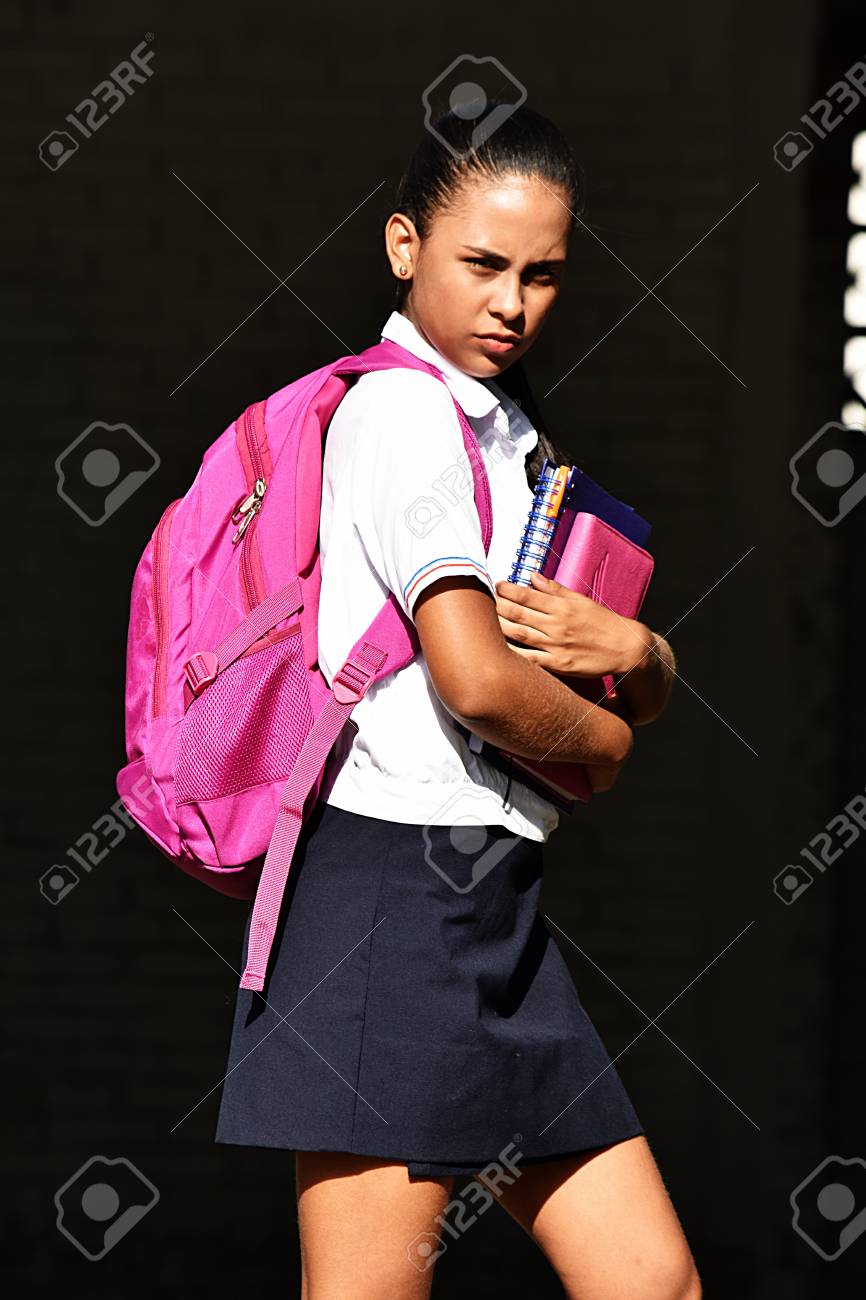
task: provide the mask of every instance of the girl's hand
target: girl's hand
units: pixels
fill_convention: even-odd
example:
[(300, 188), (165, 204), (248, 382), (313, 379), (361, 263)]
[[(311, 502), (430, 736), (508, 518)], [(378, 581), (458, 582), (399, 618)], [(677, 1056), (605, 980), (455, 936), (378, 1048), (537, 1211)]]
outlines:
[(511, 648), (556, 674), (590, 677), (608, 675), (621, 676), (630, 672), (648, 651), (652, 643), (651, 630), (636, 620), (626, 618), (557, 582), (533, 572), (530, 587), (502, 580), (496, 583), (496, 608), (503, 634), (512, 642)]

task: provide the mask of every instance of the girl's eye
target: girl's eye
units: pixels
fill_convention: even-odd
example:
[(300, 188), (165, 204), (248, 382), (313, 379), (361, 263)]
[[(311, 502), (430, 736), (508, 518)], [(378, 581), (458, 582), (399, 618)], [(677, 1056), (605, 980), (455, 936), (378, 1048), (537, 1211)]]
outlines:
[[(540, 280), (544, 283), (549, 284), (554, 284), (558, 283), (558, 273), (554, 270), (539, 269), (533, 278)], [(481, 258), (467, 258), (465, 260), (468, 264), (481, 267), (485, 269), (496, 269), (489, 259)]]

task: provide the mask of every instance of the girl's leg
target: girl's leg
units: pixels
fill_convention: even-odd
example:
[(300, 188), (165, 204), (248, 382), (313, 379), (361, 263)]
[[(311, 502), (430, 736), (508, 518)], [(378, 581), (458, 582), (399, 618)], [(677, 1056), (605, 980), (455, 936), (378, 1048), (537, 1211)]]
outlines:
[(454, 1177), (410, 1181), (406, 1165), (348, 1153), (297, 1151), (296, 1176), (302, 1267), (302, 1300), (413, 1300), (428, 1300), (441, 1231), (435, 1219), (448, 1202)]
[(626, 1296), (641, 1300), (700, 1300), (702, 1290), (693, 1258), (645, 1137), (641, 1134), (586, 1155), (565, 1157), (526, 1166), (510, 1187), (495, 1181), (487, 1185), (511, 1216), (534, 1238), (559, 1276), (569, 1300), (621, 1300)]

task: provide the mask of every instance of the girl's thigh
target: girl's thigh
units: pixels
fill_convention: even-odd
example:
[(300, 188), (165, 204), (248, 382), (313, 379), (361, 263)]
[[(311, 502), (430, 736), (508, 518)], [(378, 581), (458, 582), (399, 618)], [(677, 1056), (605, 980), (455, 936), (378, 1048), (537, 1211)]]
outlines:
[(582, 1156), (569, 1156), (525, 1166), (510, 1187), (496, 1181), (489, 1186), (505, 1209), (537, 1242), (556, 1271), (570, 1300), (620, 1300), (627, 1296), (642, 1300), (696, 1300), (702, 1293), (692, 1255), (645, 1136), (639, 1135)]
[(435, 1218), (449, 1202), (453, 1177), (409, 1181), (407, 1165), (349, 1153), (297, 1151), (296, 1156), (296, 1179), (302, 1267), (302, 1300), (395, 1300), (428, 1300), (441, 1232)]

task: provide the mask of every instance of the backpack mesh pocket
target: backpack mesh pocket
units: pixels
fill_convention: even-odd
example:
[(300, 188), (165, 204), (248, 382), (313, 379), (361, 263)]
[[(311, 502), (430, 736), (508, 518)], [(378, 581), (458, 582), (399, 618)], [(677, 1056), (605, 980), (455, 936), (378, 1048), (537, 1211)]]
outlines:
[(276, 642), (240, 657), (217, 677), (190, 706), (180, 727), (175, 769), (176, 799), (178, 804), (226, 797), (262, 784), (288, 779), (306, 736), (313, 724), (300, 624), (295, 631)]

